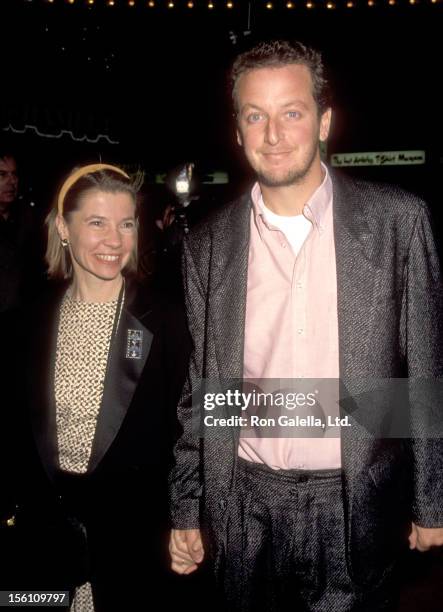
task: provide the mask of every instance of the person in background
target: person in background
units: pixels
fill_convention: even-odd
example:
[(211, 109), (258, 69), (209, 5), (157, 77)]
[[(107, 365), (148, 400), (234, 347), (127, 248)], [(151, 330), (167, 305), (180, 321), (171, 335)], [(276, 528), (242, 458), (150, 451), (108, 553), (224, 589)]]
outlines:
[(4, 435), (8, 437), (8, 465), (0, 466), (15, 506), (14, 516), (3, 520), (14, 533), (15, 545), (6, 574), (0, 576), (1, 588), (69, 590), (73, 597), (71, 611), (141, 610), (160, 597), (168, 608), (170, 574), (167, 568), (167, 477), (175, 428), (175, 408), (186, 371), (189, 342), (183, 314), (149, 289), (137, 284), (138, 187), (121, 168), (105, 164), (95, 164), (75, 169), (64, 181), (47, 219), (48, 241), (46, 255), (49, 276), (54, 282), (42, 298), (9, 315), (3, 323), (5, 347), (1, 369), (6, 394)]
[(19, 179), (16, 155), (8, 148), (0, 148), (0, 313), (16, 306), (35, 294), (44, 282), (42, 255), (39, 245), (39, 229), (32, 203), (19, 198)]
[(171, 299), (183, 304), (183, 287), (181, 275), (181, 254), (183, 238), (189, 233), (190, 228), (202, 220), (207, 213), (207, 202), (201, 202), (201, 179), (195, 171), (195, 163), (187, 162), (169, 171), (165, 181), (169, 195), (168, 201), (162, 208), (159, 218), (155, 219), (156, 233), (156, 257), (155, 282), (163, 292), (167, 293)]

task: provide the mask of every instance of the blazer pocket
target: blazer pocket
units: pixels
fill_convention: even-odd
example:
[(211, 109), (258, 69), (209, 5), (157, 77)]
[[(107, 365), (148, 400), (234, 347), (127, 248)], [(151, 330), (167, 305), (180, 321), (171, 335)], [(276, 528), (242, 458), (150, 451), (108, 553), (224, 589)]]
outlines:
[(379, 488), (388, 480), (392, 477), (392, 462), (388, 460), (384, 459), (375, 463), (370, 466), (369, 470), (369, 474), (375, 486)]
[(398, 501), (407, 496), (409, 478), (407, 461), (400, 456), (396, 456), (391, 458), (386, 457), (376, 462), (369, 467), (369, 475), (376, 488), (383, 491), (387, 496), (391, 498), (393, 502)]

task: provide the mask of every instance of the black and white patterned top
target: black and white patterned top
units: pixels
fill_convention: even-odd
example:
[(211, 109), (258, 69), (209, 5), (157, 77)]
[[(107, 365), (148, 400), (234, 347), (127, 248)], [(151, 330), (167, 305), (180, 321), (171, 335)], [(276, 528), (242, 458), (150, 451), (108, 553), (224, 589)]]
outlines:
[(66, 295), (61, 306), (56, 352), (55, 383), (56, 417), (60, 469), (65, 471), (79, 473), (86, 472), (91, 452), (98, 414), (102, 399), (108, 357), (114, 320), (117, 306), (117, 300), (101, 303), (93, 303), (77, 301)]

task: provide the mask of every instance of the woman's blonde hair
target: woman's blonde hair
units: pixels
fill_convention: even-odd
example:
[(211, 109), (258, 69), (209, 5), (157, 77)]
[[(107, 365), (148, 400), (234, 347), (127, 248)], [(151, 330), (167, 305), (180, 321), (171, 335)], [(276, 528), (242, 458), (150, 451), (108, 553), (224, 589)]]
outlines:
[[(140, 172), (132, 179), (125, 176), (116, 171), (105, 169), (83, 175), (70, 187), (63, 201), (63, 217), (68, 224), (71, 212), (79, 209), (82, 198), (89, 192), (96, 191), (107, 193), (126, 193), (133, 199), (136, 209), (136, 226), (138, 230), (138, 220), (139, 190), (144, 178)], [(58, 193), (47, 216), (45, 222), (47, 229), (47, 245), (45, 259), (48, 266), (48, 276), (53, 279), (71, 279), (73, 272), (71, 257), (68, 249), (63, 246), (57, 229), (56, 222), (58, 211)], [(138, 250), (136, 241), (134, 249), (124, 269), (124, 274), (136, 274), (138, 270)]]

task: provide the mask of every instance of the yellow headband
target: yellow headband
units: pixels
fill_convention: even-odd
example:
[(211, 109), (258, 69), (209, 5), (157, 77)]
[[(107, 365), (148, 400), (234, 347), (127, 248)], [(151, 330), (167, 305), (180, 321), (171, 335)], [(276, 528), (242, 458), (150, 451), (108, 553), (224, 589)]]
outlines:
[(77, 170), (69, 176), (61, 187), (58, 197), (58, 213), (63, 216), (63, 206), (66, 195), (70, 188), (84, 175), (103, 170), (111, 170), (120, 174), (129, 179), (130, 177), (121, 169), (113, 165), (103, 164), (93, 164), (82, 167)]

